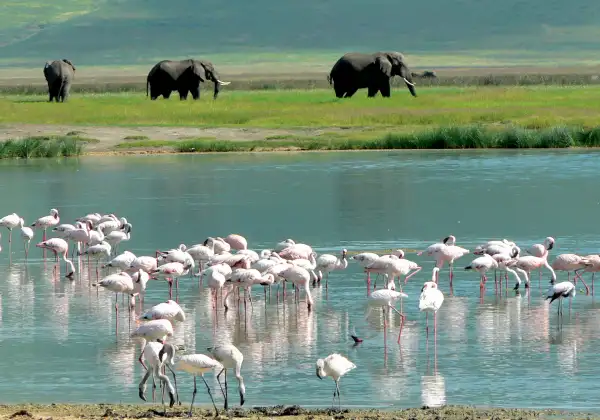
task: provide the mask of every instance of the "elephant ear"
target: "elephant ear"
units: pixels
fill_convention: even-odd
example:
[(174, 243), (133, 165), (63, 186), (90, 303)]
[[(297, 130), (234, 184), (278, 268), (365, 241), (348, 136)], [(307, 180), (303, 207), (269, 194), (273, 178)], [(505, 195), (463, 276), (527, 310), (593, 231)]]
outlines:
[(376, 58), (376, 63), (379, 67), (382, 73), (384, 73), (387, 77), (391, 77), (392, 75), (392, 64), (387, 57), (380, 56)]
[(70, 60), (66, 59), (62, 59), (62, 61), (71, 66), (74, 72), (76, 70), (75, 66), (73, 64)]
[(203, 66), (198, 63), (196, 63), (192, 62), (190, 69), (197, 77), (199, 77), (203, 83), (206, 79), (206, 72)]

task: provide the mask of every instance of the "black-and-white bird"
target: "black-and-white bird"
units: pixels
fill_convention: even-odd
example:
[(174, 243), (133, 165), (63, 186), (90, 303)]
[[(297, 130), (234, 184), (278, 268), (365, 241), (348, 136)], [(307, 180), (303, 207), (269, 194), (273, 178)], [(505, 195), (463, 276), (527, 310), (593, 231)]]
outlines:
[(569, 281), (564, 281), (550, 286), (550, 287), (547, 293), (546, 300), (550, 299), (550, 305), (555, 299), (560, 299), (558, 307), (558, 315), (562, 317), (562, 303), (563, 299), (569, 297), (569, 311), (571, 308), (572, 299), (576, 294), (576, 289), (574, 284)]

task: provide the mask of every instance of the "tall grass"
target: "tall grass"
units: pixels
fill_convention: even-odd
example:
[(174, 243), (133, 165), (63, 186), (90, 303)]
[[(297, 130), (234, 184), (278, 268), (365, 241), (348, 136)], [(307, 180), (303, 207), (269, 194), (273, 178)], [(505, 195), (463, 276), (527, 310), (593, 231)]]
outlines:
[(182, 153), (239, 152), (285, 150), (377, 150), (400, 149), (535, 149), (585, 147), (600, 147), (600, 127), (590, 129), (562, 126), (553, 127), (548, 129), (530, 129), (515, 127), (495, 129), (479, 125), (442, 127), (417, 133), (390, 133), (378, 138), (371, 139), (317, 138), (303, 138), (250, 141), (228, 141), (203, 139), (171, 142), (171, 146), (177, 151)]
[(85, 143), (90, 141), (72, 136), (39, 136), (21, 139), (4, 141), (0, 142), (0, 159), (15, 158), (49, 158), (78, 156), (82, 154)]

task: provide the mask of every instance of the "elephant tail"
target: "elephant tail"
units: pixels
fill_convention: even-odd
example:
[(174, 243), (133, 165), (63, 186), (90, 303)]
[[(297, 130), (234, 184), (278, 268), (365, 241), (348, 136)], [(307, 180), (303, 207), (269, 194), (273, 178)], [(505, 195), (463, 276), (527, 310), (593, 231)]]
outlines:
[(146, 95), (148, 98), (149, 86), (150, 82), (149, 78), (147, 78), (146, 89)]

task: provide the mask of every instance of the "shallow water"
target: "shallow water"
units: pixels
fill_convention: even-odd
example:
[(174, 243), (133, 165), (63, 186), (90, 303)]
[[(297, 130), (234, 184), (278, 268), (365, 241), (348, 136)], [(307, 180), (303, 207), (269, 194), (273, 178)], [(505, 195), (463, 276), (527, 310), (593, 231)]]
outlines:
[[(359, 266), (352, 259), (347, 270), (331, 273), (328, 293), (323, 287), (314, 289), (315, 309), (308, 315), (303, 297), (297, 307), (291, 293), (278, 305), (273, 287), (270, 301), (265, 302), (261, 287), (253, 289), (254, 309), (248, 317), (234, 311), (213, 313), (207, 288), (199, 287), (197, 278), (180, 280), (179, 300), (189, 318), (176, 328), (175, 340), (191, 352), (202, 352), (211, 345), (231, 340), (245, 355), (242, 371), (247, 387), (247, 406), (274, 404), (330, 405), (335, 384), (328, 378), (321, 382), (315, 375), (315, 360), (336, 351), (348, 356), (358, 367), (341, 380), (342, 406), (403, 407), (444, 403), (519, 407), (600, 410), (598, 377), (600, 362), (596, 350), (600, 344), (600, 307), (594, 298), (578, 291), (570, 316), (566, 305), (562, 329), (558, 328), (556, 309), (543, 300), (550, 276), (545, 272), (541, 285), (535, 273), (531, 293), (495, 295), (492, 281), (481, 304), (479, 297), (478, 274), (461, 270), (474, 256), (465, 256), (457, 262), (453, 296), (448, 296), (447, 268), (440, 273), (440, 286), (447, 298), (438, 314), (437, 346), (425, 336), (425, 317), (416, 309), (422, 283), (430, 278), (433, 262), (413, 253), (452, 233), (467, 249), (491, 238), (510, 238), (524, 247), (554, 235), (557, 242), (550, 259), (562, 252), (598, 253), (598, 153), (589, 151), (469, 152), (369, 152), (190, 156), (108, 157), (61, 161), (0, 162), (0, 216), (17, 211), (29, 224), (55, 206), (65, 223), (94, 210), (126, 216), (133, 226), (132, 237), (125, 247), (138, 255), (153, 255), (155, 250), (202, 242), (209, 235), (243, 234), (256, 251), (289, 237), (313, 245), (318, 252), (382, 252), (393, 247), (407, 250), (406, 258), (419, 262), (424, 268), (406, 284), (403, 310), (407, 317), (400, 345), (396, 344), (399, 318), (390, 314), (391, 327), (384, 347), (382, 314), (376, 310), (364, 321), (365, 282)], [(137, 385), (144, 373), (137, 362), (140, 344), (128, 338), (130, 325), (127, 310), (119, 297), (119, 325), (115, 335), (114, 294), (89, 286), (97, 279), (84, 262), (74, 281), (52, 278), (53, 262), (33, 247), (26, 265), (21, 240), (16, 233), (9, 258), (8, 231), (2, 230), (0, 261), (0, 358), (3, 362), (0, 402), (138, 402)], [(145, 309), (168, 298), (166, 282), (151, 282), (146, 295)], [(182, 401), (190, 402), (193, 379), (181, 372), (177, 377)], [(200, 380), (197, 401), (204, 405), (210, 401)], [(230, 378), (231, 403), (238, 404), (235, 378)], [(366, 340), (355, 348), (349, 335), (354, 330)], [(207, 377), (220, 405), (222, 399), (213, 375)]]

